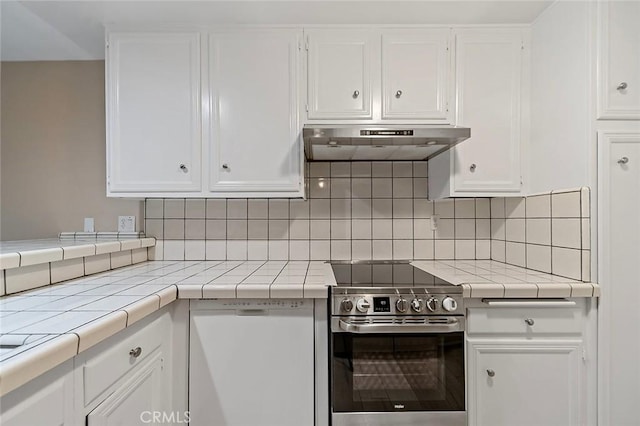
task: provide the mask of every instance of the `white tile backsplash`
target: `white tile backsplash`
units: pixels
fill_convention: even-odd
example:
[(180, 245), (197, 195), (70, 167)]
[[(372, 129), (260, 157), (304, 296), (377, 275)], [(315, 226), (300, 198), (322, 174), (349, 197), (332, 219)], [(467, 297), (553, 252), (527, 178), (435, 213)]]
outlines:
[(581, 235), (582, 231), (581, 226), (581, 219), (559, 218), (552, 218), (552, 246), (580, 249), (581, 247)]
[[(491, 222), (492, 238), (491, 259), (532, 269), (555, 274), (570, 278), (588, 281), (590, 277), (590, 231), (591, 223), (588, 215), (590, 196), (588, 188), (555, 191), (545, 194), (539, 194), (524, 198), (504, 198), (506, 219), (495, 218), (493, 214), (501, 202), (492, 198), (492, 218)], [(519, 217), (524, 210), (524, 219)], [(503, 236), (502, 227), (506, 228)]]
[(528, 243), (544, 245), (551, 246), (551, 218), (526, 218), (526, 234)]
[[(587, 188), (542, 194), (529, 197), (467, 198), (432, 201), (427, 200), (428, 167), (426, 162), (316, 162), (308, 164), (308, 200), (290, 199), (165, 200), (161, 199), (147, 199), (145, 205), (146, 227), (148, 235), (158, 237), (163, 259), (216, 259), (295, 260), (405, 259), (491, 259), (544, 271), (552, 269), (551, 247), (566, 248), (582, 251), (589, 250), (589, 192)], [(575, 277), (575, 261), (567, 266), (553, 269)], [(590, 257), (580, 253), (579, 276), (586, 276), (583, 258)], [(433, 231), (431, 218), (437, 216), (437, 229)]]
[(581, 250), (557, 247), (552, 247), (552, 266), (551, 273), (557, 275), (579, 280), (581, 280), (582, 270), (582, 257)]
[(573, 191), (575, 192), (552, 193), (551, 198), (552, 217), (557, 218), (565, 217), (566, 218), (581, 218), (581, 206), (580, 191)]

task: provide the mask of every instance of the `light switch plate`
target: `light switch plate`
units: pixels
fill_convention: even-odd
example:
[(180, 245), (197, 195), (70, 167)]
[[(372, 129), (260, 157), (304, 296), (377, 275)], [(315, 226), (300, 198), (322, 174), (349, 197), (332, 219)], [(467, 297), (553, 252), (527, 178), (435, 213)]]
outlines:
[(84, 218), (84, 232), (95, 232), (94, 222), (94, 218)]
[(135, 232), (135, 216), (119, 216), (118, 219), (118, 232)]

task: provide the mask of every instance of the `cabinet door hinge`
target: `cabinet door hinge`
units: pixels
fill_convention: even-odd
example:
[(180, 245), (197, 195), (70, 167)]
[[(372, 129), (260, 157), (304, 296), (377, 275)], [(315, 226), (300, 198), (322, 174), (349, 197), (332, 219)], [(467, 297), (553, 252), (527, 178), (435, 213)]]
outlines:
[(586, 364), (587, 358), (586, 349), (583, 348), (582, 353), (582, 358), (583, 362), (585, 362)]
[(309, 108), (308, 104), (305, 104), (305, 108), (306, 112), (309, 112)]
[(523, 40), (521, 43), (521, 50), (524, 50), (525, 49), (525, 45)]
[(309, 51), (309, 36), (307, 35), (305, 39), (305, 50), (308, 51)]

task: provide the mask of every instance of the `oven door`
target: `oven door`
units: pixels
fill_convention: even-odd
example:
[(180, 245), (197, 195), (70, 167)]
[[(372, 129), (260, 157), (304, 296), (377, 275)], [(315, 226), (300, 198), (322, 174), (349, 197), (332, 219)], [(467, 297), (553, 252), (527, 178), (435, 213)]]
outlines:
[(394, 319), (379, 318), (332, 318), (331, 366), (332, 422), (333, 426), (358, 425), (431, 425), (462, 426), (466, 424), (465, 401), (464, 340), (464, 318), (450, 317), (420, 319), (411, 319), (410, 323), (396, 324)]

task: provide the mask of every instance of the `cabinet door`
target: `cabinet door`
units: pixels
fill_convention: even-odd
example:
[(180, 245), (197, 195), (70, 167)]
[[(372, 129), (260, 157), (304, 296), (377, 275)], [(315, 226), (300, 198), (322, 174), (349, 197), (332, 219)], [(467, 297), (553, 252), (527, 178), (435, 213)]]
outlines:
[(199, 191), (201, 187), (200, 158), (201, 139), (200, 122), (200, 50), (198, 33), (112, 33), (108, 35), (106, 82), (107, 88), (107, 99), (108, 193), (142, 192), (146, 193)]
[[(138, 369), (127, 383), (113, 393), (92, 411), (87, 417), (87, 426), (95, 426), (142, 425), (152, 423), (154, 412), (162, 412), (161, 402), (162, 398), (161, 392), (164, 388), (162, 378), (162, 362), (161, 354), (157, 354), (151, 362)], [(172, 413), (163, 412), (168, 415)], [(168, 422), (164, 419), (163, 423)]]
[(468, 420), (470, 426), (542, 426), (574, 426), (582, 425), (584, 420), (581, 413), (584, 409), (582, 393), (582, 341), (558, 341), (521, 342), (481, 341), (468, 341), (468, 387), (469, 391)]
[(456, 35), (456, 81), (457, 93), (456, 124), (471, 128), (471, 138), (454, 147), (452, 169), (454, 174), (452, 195), (470, 196), (474, 194), (519, 192), (521, 185), (521, 163), (520, 154), (521, 132), (521, 109), (523, 40), (520, 30), (463, 30)]
[(309, 303), (309, 309), (275, 309), (264, 311), (256, 309), (238, 310), (205, 310), (191, 311), (190, 333), (190, 356), (189, 407), (192, 426), (216, 425), (223, 426), (297, 426), (314, 424), (314, 324), (312, 307)]
[(640, 119), (640, 3), (636, 1), (613, 1), (609, 2), (599, 2), (598, 53), (598, 118), (605, 119)]
[(599, 333), (598, 337), (599, 353), (599, 372), (603, 393), (600, 398), (600, 425), (632, 425), (638, 423), (638, 396), (640, 392), (640, 338), (640, 312), (637, 308), (640, 292), (638, 281), (640, 273), (640, 218), (637, 213), (640, 206), (640, 194), (638, 190), (640, 179), (640, 133), (604, 133), (598, 134), (599, 155), (598, 226), (598, 238), (601, 245), (598, 251), (598, 280), (603, 291), (598, 305)]
[(72, 360), (63, 364), (16, 389), (2, 396), (0, 407), (0, 424), (4, 426), (54, 426), (73, 425), (74, 411), (72, 367)]
[(372, 32), (364, 30), (325, 30), (309, 31), (307, 38), (308, 58), (308, 119), (361, 119), (372, 118), (372, 69), (376, 64), (372, 64), (374, 44), (374, 40)]
[(281, 191), (302, 191), (302, 160), (298, 114), (299, 50), (301, 32), (294, 30), (264, 30), (260, 31), (225, 32), (212, 34), (210, 38), (210, 81), (212, 97), (212, 130), (210, 152), (210, 190), (221, 192), (260, 192), (265, 193)]
[(382, 117), (390, 119), (430, 119), (446, 121), (448, 117), (448, 97), (450, 58), (448, 46), (449, 40), (449, 29), (435, 29), (433, 30), (386, 30), (382, 36), (382, 83), (383, 105)]

